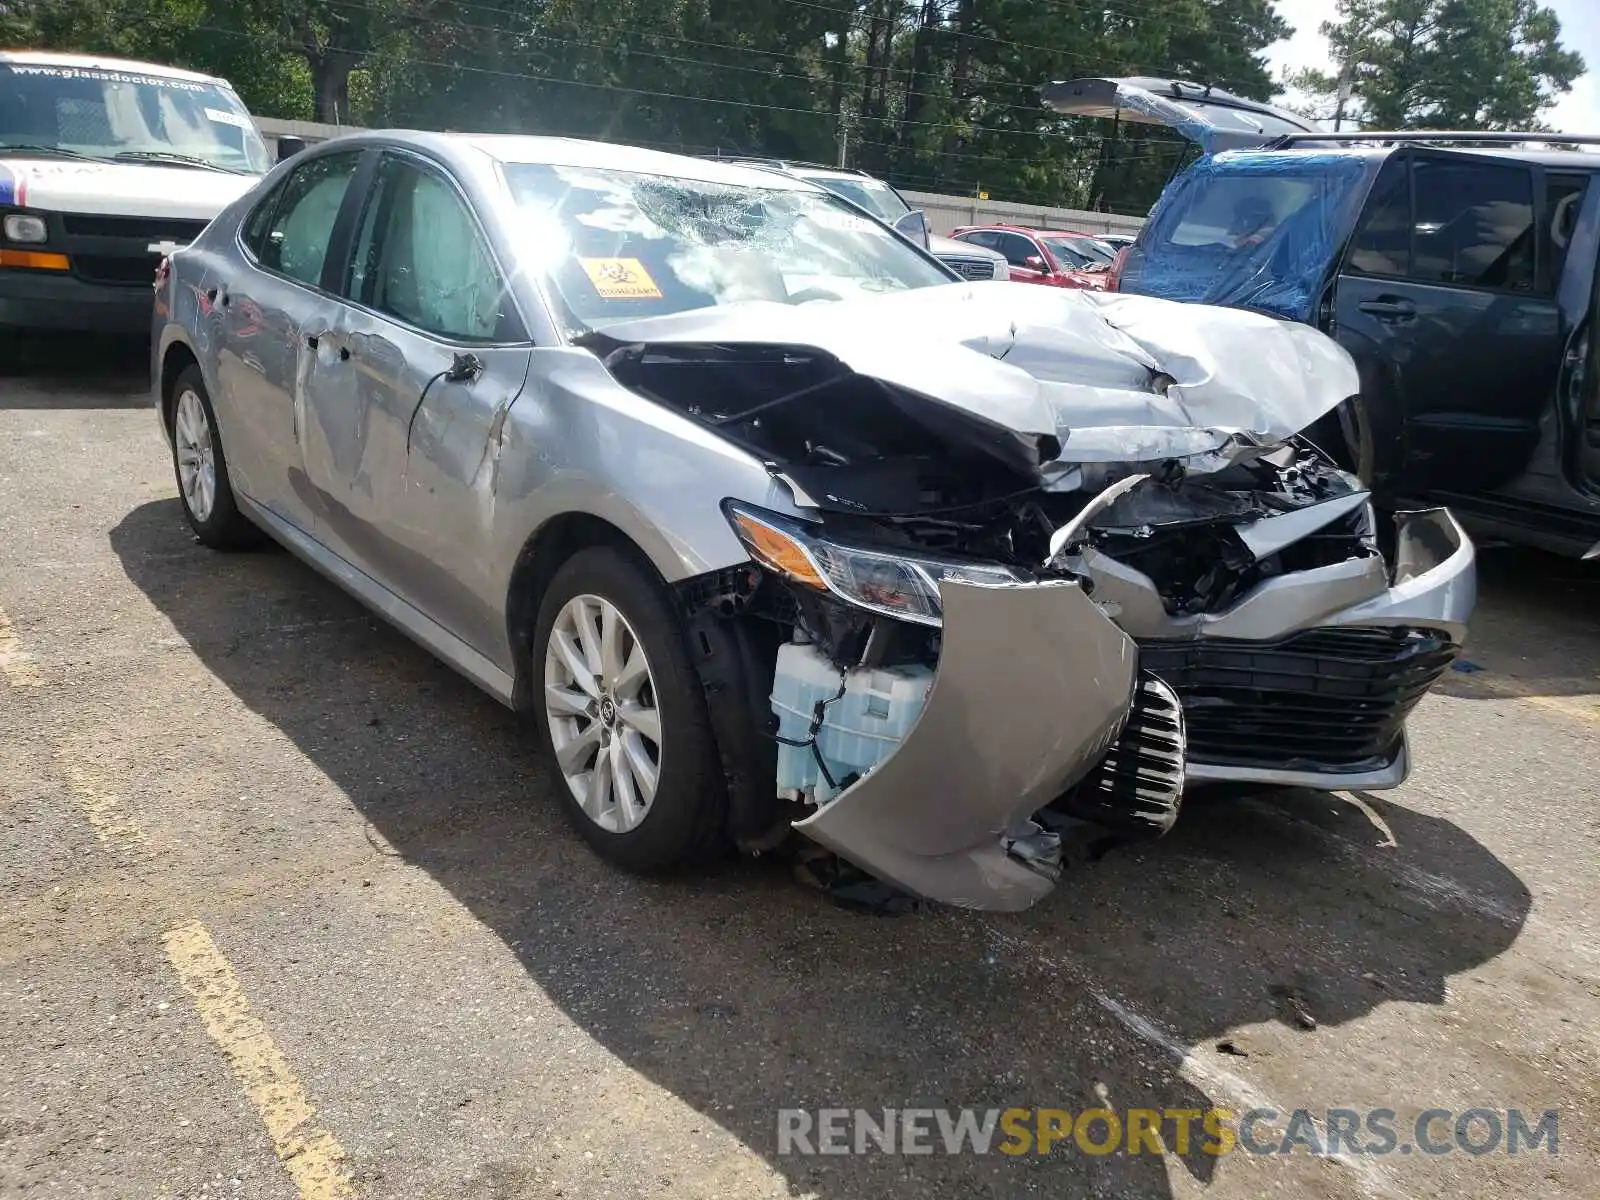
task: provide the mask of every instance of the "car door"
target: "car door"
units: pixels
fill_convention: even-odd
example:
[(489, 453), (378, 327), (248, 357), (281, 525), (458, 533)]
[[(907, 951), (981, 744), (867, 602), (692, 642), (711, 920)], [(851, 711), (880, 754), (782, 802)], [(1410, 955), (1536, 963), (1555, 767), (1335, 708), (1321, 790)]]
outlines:
[(489, 655), (504, 639), (503, 621), (485, 597), (489, 592), (490, 533), (500, 428), (529, 371), (531, 347), (505, 280), (467, 198), (442, 166), (408, 152), (388, 151), (383, 155), (355, 229), (344, 294), (349, 302), (335, 336), (346, 363), (346, 379), (317, 403), (318, 456), (307, 467), (331, 499), (330, 525), (350, 560), (478, 651)]
[(1418, 151), (1399, 153), (1381, 171), (1344, 257), (1334, 292), (1331, 331), (1359, 363), (1381, 469), (1380, 482), (1389, 489), (1473, 491), (1489, 488), (1520, 473), (1539, 442), (1540, 421), (1554, 387), (1562, 351), (1560, 314), (1541, 230), (1540, 172), (1526, 163), (1485, 156)]
[(235, 485), (251, 499), (309, 534), (316, 527), (315, 508), (302, 467), (302, 413), (307, 394), (324, 385), (331, 362), (311, 344), (315, 331), (325, 326), (334, 297), (322, 286), (339, 220), (361, 161), (360, 151), (319, 155), (304, 162), (271, 191), (246, 218), (241, 237), (247, 266), (208, 283), (203, 302), (220, 314), (222, 332), (218, 358), (219, 413)]

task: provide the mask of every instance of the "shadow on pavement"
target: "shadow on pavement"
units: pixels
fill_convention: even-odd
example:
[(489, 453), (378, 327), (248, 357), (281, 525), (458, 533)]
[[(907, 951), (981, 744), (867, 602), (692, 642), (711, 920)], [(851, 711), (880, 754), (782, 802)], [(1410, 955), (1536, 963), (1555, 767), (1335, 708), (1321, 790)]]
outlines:
[[(1505, 684), (1519, 694), (1600, 698), (1600, 561), (1583, 562), (1524, 548), (1500, 547), (1480, 550), (1478, 561), (1479, 598), (1463, 659), (1441, 680), (1440, 691), (1464, 699), (1502, 698)], [(1537, 639), (1529, 638), (1529, 628), (1540, 630)]]
[(102, 408), (131, 407), (149, 404), (150, 370), (149, 338), (89, 334), (0, 331), (0, 408)]
[[(733, 863), (691, 880), (637, 880), (603, 866), (561, 820), (545, 766), (520, 722), (283, 553), (218, 559), (193, 543), (174, 499), (136, 508), (109, 535), (124, 570), (221, 682), (292, 741), (406, 860), (426, 870), (514, 951), (535, 983), (618, 1059), (731, 1132), (783, 1174), (792, 1190), (824, 1197), (871, 1196), (1171, 1195), (1167, 1163), (1155, 1155), (958, 1156), (804, 1158), (777, 1154), (776, 1112), (780, 1107), (1018, 1106), (1194, 1108), (1222, 1103), (1178, 1074), (1176, 1061), (1109, 1011), (1108, 999), (1148, 1019), (1184, 1048), (1216, 1040), (1241, 1025), (1279, 1020), (1309, 1039), (1308, 1017), (1324, 1028), (1361, 1018), (1388, 1000), (1442, 1004), (1447, 980), (1503, 953), (1519, 935), (1531, 897), (1515, 874), (1455, 824), (1371, 796), (1363, 806), (1317, 793), (1195, 799), (1171, 837), (1136, 851), (1119, 851), (1068, 878), (1052, 899), (1021, 918), (941, 911), (891, 919), (854, 915), (799, 887), (772, 861)], [(1195, 1151), (1183, 1163), (1192, 1176), (1209, 1181), (1215, 1160)], [(494, 1179), (528, 1178), (510, 1161), (485, 1168)], [(290, 640), (263, 631), (291, 625), (306, 631)], [(1428, 879), (1453, 879), (1456, 892), (1429, 890)]]

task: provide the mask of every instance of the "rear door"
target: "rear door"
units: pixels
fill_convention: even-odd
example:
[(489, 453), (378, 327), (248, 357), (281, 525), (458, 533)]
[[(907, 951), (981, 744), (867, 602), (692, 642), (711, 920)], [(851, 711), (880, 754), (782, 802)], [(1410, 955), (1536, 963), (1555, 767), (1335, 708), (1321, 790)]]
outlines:
[(360, 150), (314, 156), (290, 173), (248, 216), (241, 234), (249, 267), (206, 282), (201, 301), (220, 316), (222, 335), (218, 356), (219, 393), (230, 461), (244, 494), (309, 534), (316, 528), (316, 506), (302, 467), (303, 416), (308, 397), (326, 385), (328, 372), (338, 366), (315, 342), (337, 301), (323, 286), (336, 231), (361, 160)]
[(1561, 323), (1549, 253), (1540, 232), (1545, 213), (1542, 171), (1510, 158), (1416, 151), (1398, 153), (1384, 166), (1350, 242), (1335, 289), (1331, 331), (1359, 363), (1379, 460), (1381, 485), (1406, 490), (1474, 491), (1492, 487), (1522, 472), (1538, 443), (1540, 421), (1553, 391), (1561, 357)]
[(532, 350), (501, 270), (466, 196), (440, 165), (406, 151), (386, 151), (355, 230), (349, 273), (342, 289), (349, 301), (338, 337), (350, 374), (347, 385), (330, 394), (319, 419), (330, 454), (323, 467), (341, 508), (338, 531), (355, 560), (389, 588), (483, 654), (504, 642), (503, 621), (485, 600), (492, 557), (489, 541), (500, 432), (507, 411), (522, 389)]

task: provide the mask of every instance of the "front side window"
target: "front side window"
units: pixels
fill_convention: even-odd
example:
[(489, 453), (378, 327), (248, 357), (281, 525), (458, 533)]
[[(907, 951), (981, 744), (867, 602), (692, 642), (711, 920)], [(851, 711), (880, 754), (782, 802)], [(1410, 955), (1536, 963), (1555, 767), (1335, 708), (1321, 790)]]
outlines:
[(1528, 168), (1421, 158), (1414, 166), (1415, 219), (1413, 228), (1411, 278), (1423, 282), (1531, 292), (1535, 277), (1535, 238), (1531, 173)]
[(884, 226), (825, 192), (788, 186), (719, 182), (597, 168), (508, 162), (503, 171), (523, 218), (517, 236), (521, 261), (544, 279), (576, 331), (630, 319), (748, 301), (798, 303), (884, 293), (948, 283), (948, 275)]
[(320, 285), (332, 232), (360, 157), (353, 153), (328, 155), (305, 162), (255, 211), (246, 227), (246, 243), (263, 267), (315, 287)]
[(1001, 234), (996, 247), (999, 252), (1003, 254), (1009, 264), (1015, 267), (1026, 267), (1028, 257), (1039, 257), (1039, 250), (1030, 239), (1018, 234), (1010, 233)]
[(219, 82), (172, 78), (140, 71), (58, 64), (0, 63), (0, 152), (12, 147), (108, 161), (139, 162), (258, 174), (269, 170), (270, 158), (249, 114), (232, 90)]
[(818, 178), (811, 181), (841, 196), (890, 224), (911, 210), (899, 195), (884, 182), (868, 179)]
[(350, 298), (413, 326), (450, 340), (487, 341), (500, 337), (503, 310), (508, 302), (504, 284), (479, 230), (461, 197), (442, 176), (402, 158), (389, 157), (381, 165), (356, 238), (349, 289)]

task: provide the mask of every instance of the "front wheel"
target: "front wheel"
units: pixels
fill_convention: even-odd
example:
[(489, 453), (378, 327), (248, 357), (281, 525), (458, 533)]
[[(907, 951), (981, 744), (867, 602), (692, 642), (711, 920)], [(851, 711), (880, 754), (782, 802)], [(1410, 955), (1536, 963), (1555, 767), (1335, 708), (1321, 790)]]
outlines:
[(558, 570), (542, 601), (533, 644), (537, 723), (557, 768), (562, 804), (583, 838), (605, 859), (632, 871), (658, 871), (701, 860), (722, 844), (726, 824), (727, 796), (698, 678), (690, 662), (681, 627), (658, 580), (617, 548), (597, 547), (580, 552)]
[(194, 533), (203, 544), (214, 549), (232, 549), (253, 543), (257, 532), (237, 507), (212, 405), (198, 367), (192, 365), (181, 372), (174, 385), (170, 428), (176, 479), (185, 515)]

